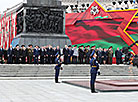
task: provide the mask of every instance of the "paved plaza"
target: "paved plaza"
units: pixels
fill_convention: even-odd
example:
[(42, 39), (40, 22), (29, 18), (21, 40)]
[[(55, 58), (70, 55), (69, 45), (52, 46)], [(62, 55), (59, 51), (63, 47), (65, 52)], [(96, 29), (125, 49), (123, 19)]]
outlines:
[[(90, 90), (88, 89), (83, 88), (66, 84), (62, 83), (59, 83), (55, 84), (53, 79), (37, 80), (6, 80), (2, 79), (1, 81), (0, 79), (0, 102), (137, 102), (138, 100), (138, 92), (108, 92), (90, 93)], [(68, 79), (64, 79), (60, 80), (63, 81), (68, 80)], [(69, 79), (71, 80), (77, 80), (75, 79)], [(100, 80), (102, 79), (97, 79)]]

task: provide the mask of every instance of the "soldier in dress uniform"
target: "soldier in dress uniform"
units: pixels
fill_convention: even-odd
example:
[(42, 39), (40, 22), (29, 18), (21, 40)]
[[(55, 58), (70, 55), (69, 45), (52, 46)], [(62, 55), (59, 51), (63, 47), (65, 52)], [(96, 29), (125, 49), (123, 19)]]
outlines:
[(24, 44), (23, 46), (22, 44), (21, 49), (21, 62), (22, 64), (26, 64), (26, 61), (27, 51)]
[(0, 63), (3, 64), (3, 59), (4, 51), (1, 45), (0, 46)]
[(98, 61), (96, 61), (97, 54), (95, 52), (91, 52), (93, 53), (90, 55), (92, 55), (92, 59), (90, 60), (91, 72), (90, 70), (91, 76), (90, 84), (91, 90), (92, 93), (97, 93), (95, 90), (95, 82), (97, 74), (99, 67)]
[(34, 58), (34, 64), (39, 64), (38, 58), (40, 54), (39, 46), (35, 46), (34, 53), (33, 52)]
[(109, 47), (108, 52), (108, 64), (112, 64), (113, 52), (112, 47), (113, 46)]
[(13, 49), (11, 44), (7, 51), (7, 55), (8, 59), (7, 63), (9, 64), (13, 64), (13, 58), (14, 54)]
[(62, 70), (61, 66), (62, 62), (60, 58), (60, 55), (58, 54), (56, 55), (55, 64), (56, 62), (55, 71), (55, 83), (59, 83), (58, 78), (59, 77), (60, 69)]
[(27, 54), (27, 58), (28, 64), (32, 64), (33, 54), (33, 45), (31, 43), (29, 46), (28, 44)]

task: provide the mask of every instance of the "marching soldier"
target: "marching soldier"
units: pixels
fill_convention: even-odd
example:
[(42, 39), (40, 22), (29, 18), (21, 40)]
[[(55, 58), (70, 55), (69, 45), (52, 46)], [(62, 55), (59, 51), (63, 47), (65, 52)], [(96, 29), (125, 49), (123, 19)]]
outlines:
[(55, 71), (55, 83), (59, 83), (58, 80), (59, 75), (60, 71), (60, 68), (62, 71), (62, 67), (61, 66), (62, 64), (59, 53), (57, 56), (56, 54), (55, 64), (56, 62)]
[(90, 60), (91, 72), (90, 70), (91, 76), (91, 82), (90, 80), (91, 92), (93, 93), (97, 93), (95, 90), (95, 82), (97, 74), (99, 67), (99, 65), (97, 61), (96, 60), (97, 55), (96, 54), (94, 51), (92, 54), (92, 59)]

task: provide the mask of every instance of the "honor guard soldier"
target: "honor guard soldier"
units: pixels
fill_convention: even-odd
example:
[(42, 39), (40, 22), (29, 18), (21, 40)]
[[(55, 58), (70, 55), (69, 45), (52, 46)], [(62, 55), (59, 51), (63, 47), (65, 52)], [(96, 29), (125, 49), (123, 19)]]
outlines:
[(96, 57), (97, 57), (96, 53), (93, 51), (94, 52), (90, 55), (92, 55), (92, 59), (90, 60), (91, 72), (90, 70), (91, 75), (91, 79), (90, 84), (92, 94), (93, 93), (97, 93), (95, 90), (95, 82), (97, 74), (99, 67), (98, 61), (96, 61)]
[(55, 64), (56, 62), (55, 71), (55, 83), (59, 83), (58, 80), (59, 75), (60, 71), (60, 68), (62, 71), (62, 66), (61, 68), (62, 63), (60, 57), (60, 55), (58, 54), (56, 55)]

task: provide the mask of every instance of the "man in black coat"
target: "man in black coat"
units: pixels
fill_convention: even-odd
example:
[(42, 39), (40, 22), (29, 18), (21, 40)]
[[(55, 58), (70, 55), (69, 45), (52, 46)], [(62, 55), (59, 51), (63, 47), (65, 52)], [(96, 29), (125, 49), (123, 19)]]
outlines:
[(14, 54), (13, 49), (11, 44), (9, 48), (8, 47), (7, 55), (8, 59), (7, 63), (9, 64), (13, 64), (13, 56)]
[(83, 64), (84, 53), (83, 46), (84, 45), (80, 46), (78, 52), (79, 50), (79, 60), (80, 64)]
[(1, 45), (0, 46), (0, 63), (3, 64), (3, 59), (4, 51)]
[(19, 64), (20, 63), (19, 59), (20, 60), (21, 51), (18, 44), (17, 46), (16, 44), (16, 48), (14, 50), (15, 64)]
[(22, 64), (26, 64), (26, 61), (27, 51), (24, 44), (23, 46), (22, 44), (21, 49), (21, 62)]
[(69, 50), (67, 45), (65, 45), (65, 48), (63, 48), (64, 62), (64, 64), (68, 64), (68, 60)]
[(52, 64), (53, 54), (53, 49), (51, 45), (50, 44), (48, 50), (47, 48), (48, 59), (48, 63), (51, 64)]
[(115, 52), (116, 60), (116, 64), (121, 64), (122, 60), (122, 53), (119, 49), (118, 47), (117, 50)]
[(45, 52), (46, 54), (45, 49), (44, 47), (43, 47), (41, 47), (40, 52), (40, 64), (44, 64)]

